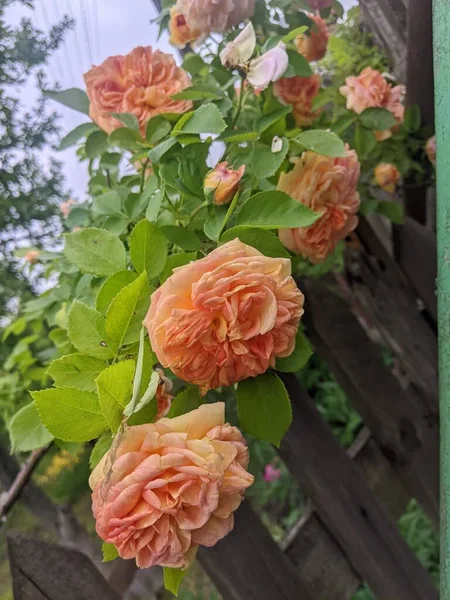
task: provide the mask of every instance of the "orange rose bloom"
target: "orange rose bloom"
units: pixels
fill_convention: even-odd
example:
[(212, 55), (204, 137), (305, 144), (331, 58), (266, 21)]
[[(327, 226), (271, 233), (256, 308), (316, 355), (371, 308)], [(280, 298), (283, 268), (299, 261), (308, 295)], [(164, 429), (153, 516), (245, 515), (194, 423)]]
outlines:
[(357, 226), (358, 220), (356, 215), (360, 204), (360, 198), (357, 189), (360, 171), (359, 161), (355, 152), (347, 148), (345, 157), (335, 158), (324, 156), (308, 151), (300, 158), (296, 159), (294, 169), (288, 173), (280, 174), (278, 188), (314, 211), (323, 214), (311, 227), (304, 228), (284, 229), (279, 231), (279, 237), (286, 248), (309, 259), (314, 263), (322, 262), (334, 249), (339, 241), (343, 239)]
[(233, 514), (242, 502), (244, 490), (253, 484), (253, 477), (246, 471), (249, 459), (246, 443), (238, 429), (225, 423), (225, 404), (204, 404), (190, 413), (171, 419), (162, 419), (156, 423), (126, 428), (122, 439), (112, 447), (92, 473), (89, 482), (92, 490), (93, 510), (98, 535), (107, 542), (115, 545), (121, 557), (127, 559), (135, 558), (138, 567), (147, 568), (156, 565), (178, 568), (187, 568), (194, 558), (198, 545), (213, 546), (232, 530), (234, 522)]
[(295, 44), (299, 53), (303, 55), (309, 62), (321, 60), (325, 55), (327, 48), (329, 36), (327, 25), (323, 19), (318, 15), (307, 14), (313, 20), (313, 24), (307, 34), (302, 34), (295, 39)]
[(283, 78), (273, 84), (273, 90), (274, 94), (281, 103), (285, 105), (293, 105), (293, 114), (296, 124), (301, 127), (308, 126), (321, 115), (321, 110), (312, 111), (312, 103), (314, 99), (319, 93), (321, 85), (321, 79), (316, 73), (308, 77), (303, 77), (297, 76), (290, 78)]
[[(372, 107), (384, 108), (393, 114), (399, 126), (403, 121), (405, 108), (402, 103), (406, 90), (405, 86), (401, 85), (393, 87), (387, 81), (380, 72), (367, 66), (358, 77), (351, 76), (346, 78), (346, 85), (340, 88), (341, 94), (347, 98), (347, 109), (360, 114), (366, 109)], [(374, 132), (378, 141), (382, 141), (391, 137), (395, 127), (391, 130), (380, 131)]]
[(276, 358), (289, 356), (295, 347), (295, 338), (303, 311), (304, 298), (291, 275), (290, 259), (277, 259), (266, 257), (255, 249), (235, 239), (211, 252), (207, 257), (174, 270), (174, 274), (152, 295), (150, 308), (144, 323), (148, 329), (153, 350), (164, 367), (168, 367), (182, 380), (199, 385), (203, 394), (210, 389), (231, 385), (244, 379), (264, 373), (270, 366), (274, 367)]
[(124, 125), (110, 114), (112, 113), (132, 113), (138, 118), (141, 128), (141, 132), (144, 136), (147, 122), (154, 116), (164, 113), (185, 113), (193, 107), (191, 101), (174, 101), (171, 96), (189, 87), (191, 82), (187, 73), (176, 65), (173, 56), (159, 51), (153, 51), (151, 47), (137, 47), (125, 56), (115, 56), (107, 58), (99, 67), (94, 67), (84, 75), (88, 95), (90, 102), (90, 115), (93, 121), (108, 133)]
[(387, 163), (380, 163), (375, 169), (374, 173), (376, 182), (383, 190), (390, 193), (394, 193), (396, 189), (397, 184), (400, 180), (401, 176), (399, 171), (397, 167), (393, 164)]
[(178, 0), (175, 8), (180, 13), (184, 15), (191, 30), (198, 30), (203, 33), (208, 34), (212, 32), (217, 32), (221, 33), (234, 27), (244, 20), (250, 18), (253, 14), (255, 6), (255, 0)]
[(195, 42), (200, 36), (201, 32), (197, 30), (192, 30), (188, 25), (184, 16), (173, 7), (172, 8), (170, 14), (170, 21), (169, 25), (170, 37), (170, 43), (178, 48), (183, 49), (189, 43)]
[(207, 175), (204, 182), (204, 187), (206, 191), (210, 190), (214, 190), (214, 203), (217, 205), (221, 205), (229, 203), (231, 201), (238, 190), (240, 181), (244, 175), (246, 167), (243, 165), (237, 170), (228, 169), (228, 162), (222, 162), (217, 165), (214, 170), (210, 171)]
[(435, 167), (436, 165), (436, 135), (435, 135), (428, 139), (428, 140), (425, 147), (426, 153), (429, 160)]

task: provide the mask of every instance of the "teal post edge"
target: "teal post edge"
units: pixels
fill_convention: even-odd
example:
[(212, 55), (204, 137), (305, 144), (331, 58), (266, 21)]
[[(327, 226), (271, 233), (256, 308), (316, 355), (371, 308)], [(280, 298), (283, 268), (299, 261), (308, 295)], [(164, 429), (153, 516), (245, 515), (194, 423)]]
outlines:
[(438, 274), (437, 286), (438, 300), (440, 402), (441, 468), (441, 600), (450, 600), (450, 0), (433, 0), (434, 56), (437, 148), (437, 220)]

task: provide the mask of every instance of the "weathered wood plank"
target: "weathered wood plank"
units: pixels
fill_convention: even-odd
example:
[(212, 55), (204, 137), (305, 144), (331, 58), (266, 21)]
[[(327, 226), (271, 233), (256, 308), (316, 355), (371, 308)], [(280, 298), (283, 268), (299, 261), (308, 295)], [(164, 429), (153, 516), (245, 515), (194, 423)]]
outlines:
[(305, 291), (307, 301), (304, 319), (308, 335), (312, 341), (318, 354), (326, 361), (341, 386), (379, 444), (381, 449), (412, 496), (416, 498), (433, 521), (439, 523), (439, 465), (438, 422), (435, 412), (430, 411), (416, 391), (411, 387), (408, 391), (404, 390), (383, 362), (379, 348), (372, 344), (365, 331), (341, 296), (330, 277), (322, 280), (302, 282), (300, 287)]
[(291, 472), (313, 503), (320, 518), (345, 552), (354, 568), (366, 581), (380, 600), (392, 600), (396, 598), (430, 600), (438, 597), (437, 591), (427, 573), (399, 533), (395, 525), (370, 490), (361, 472), (336, 439), (329, 426), (321, 416), (307, 393), (302, 390), (294, 374), (279, 374), (287, 389), (292, 402), (293, 420), (290, 428), (281, 444), (280, 454)]
[(225, 600), (318, 600), (310, 595), (293, 566), (273, 539), (247, 501), (244, 501), (236, 513), (234, 531), (212, 548), (200, 548), (198, 555), (201, 564)]
[(9, 532), (8, 537), (8, 551), (13, 582), (14, 600), (100, 600), (119, 600), (119, 598), (89, 559), (79, 552), (48, 543), (18, 532)]

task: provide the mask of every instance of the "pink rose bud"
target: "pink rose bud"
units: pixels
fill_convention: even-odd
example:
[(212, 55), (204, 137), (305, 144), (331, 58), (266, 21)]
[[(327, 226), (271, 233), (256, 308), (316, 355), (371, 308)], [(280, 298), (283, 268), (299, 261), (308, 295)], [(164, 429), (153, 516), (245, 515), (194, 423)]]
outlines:
[(127, 427), (121, 439), (116, 441), (91, 474), (89, 482), (92, 491), (92, 506), (98, 535), (105, 541), (114, 545), (123, 559), (135, 559), (138, 567), (147, 568), (155, 565), (187, 569), (194, 559), (198, 546), (213, 546), (233, 529), (234, 513), (241, 504), (245, 490), (253, 484), (253, 476), (248, 473), (249, 454), (245, 440), (238, 429), (225, 423), (225, 403), (203, 404), (194, 411), (172, 419), (164, 418), (155, 423)]
[(279, 80), (288, 68), (289, 60), (284, 43), (280, 42), (276, 47), (251, 62), (247, 77), (248, 82), (255, 88), (261, 90), (266, 89), (271, 82), (275, 82)]
[(425, 148), (427, 156), (430, 162), (435, 166), (436, 166), (436, 135), (435, 135), (428, 139), (428, 140)]
[(375, 169), (374, 173), (376, 182), (379, 186), (383, 190), (390, 193), (394, 193), (397, 185), (400, 180), (401, 176), (399, 171), (397, 167), (393, 164), (387, 163), (380, 163)]
[(312, 9), (317, 10), (322, 10), (326, 8), (328, 8), (332, 6), (334, 0), (307, 0), (308, 3)]
[(271, 464), (269, 464), (265, 466), (264, 473), (264, 480), (267, 482), (274, 482), (278, 480), (281, 476), (281, 470), (276, 468)]
[(24, 259), (31, 264), (36, 264), (40, 255), (40, 251), (38, 250), (30, 250), (24, 255)]
[(204, 183), (204, 188), (206, 192), (214, 191), (214, 203), (217, 205), (222, 205), (230, 202), (238, 190), (240, 181), (245, 173), (245, 165), (242, 166), (237, 170), (228, 169), (228, 162), (222, 162), (217, 165), (215, 169), (210, 172), (206, 177)]
[(235, 40), (227, 44), (220, 54), (220, 57), (222, 65), (229, 69), (233, 69), (248, 62), (252, 56), (256, 46), (256, 37), (253, 25), (250, 22), (235, 39)]

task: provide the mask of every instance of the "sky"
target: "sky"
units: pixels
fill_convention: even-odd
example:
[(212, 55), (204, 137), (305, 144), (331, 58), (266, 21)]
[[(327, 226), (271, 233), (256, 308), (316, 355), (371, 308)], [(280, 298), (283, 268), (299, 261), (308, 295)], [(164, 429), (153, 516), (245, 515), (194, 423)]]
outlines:
[[(125, 54), (138, 45), (151, 45), (169, 53), (174, 53), (166, 34), (157, 42), (158, 26), (150, 22), (157, 16), (152, 0), (35, 0), (35, 11), (14, 3), (9, 8), (6, 15), (8, 24), (17, 24), (24, 15), (30, 17), (37, 28), (47, 31), (65, 15), (75, 20), (75, 28), (66, 34), (65, 43), (51, 56), (45, 70), (50, 85), (58, 82), (62, 89), (74, 87), (84, 88), (82, 75), (94, 64), (99, 64), (107, 57), (116, 54)], [(56, 157), (63, 162), (63, 168), (67, 186), (77, 200), (83, 200), (87, 182), (86, 163), (79, 165), (73, 148), (61, 153), (56, 153)], [(55, 103), (52, 107), (61, 115), (60, 124), (63, 135), (87, 120), (85, 115), (61, 107)], [(32, 102), (36, 97), (36, 92), (31, 85), (25, 90), (20, 90), (21, 96)], [(346, 8), (355, 4), (357, 0), (341, 0)]]

